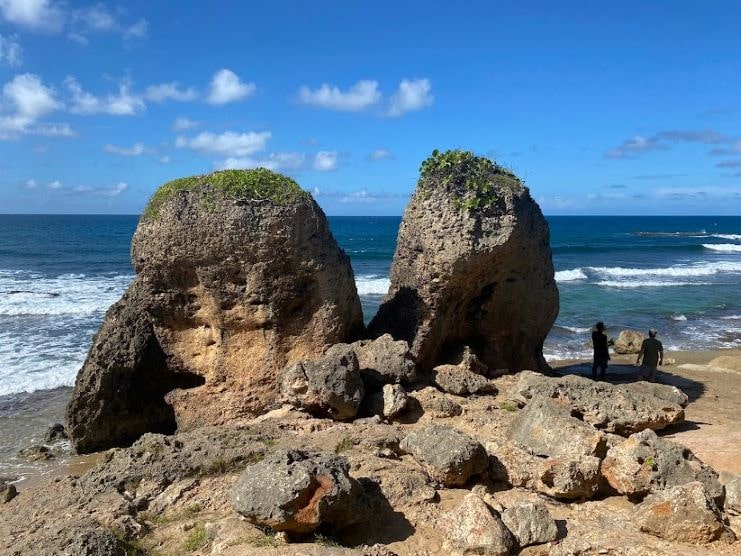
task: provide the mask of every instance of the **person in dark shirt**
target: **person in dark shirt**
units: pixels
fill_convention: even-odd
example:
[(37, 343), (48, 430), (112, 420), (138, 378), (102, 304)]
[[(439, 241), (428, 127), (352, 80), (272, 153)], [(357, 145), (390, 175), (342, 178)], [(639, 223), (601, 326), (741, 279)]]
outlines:
[(593, 379), (597, 379), (597, 368), (600, 368), (600, 379), (604, 380), (609, 358), (610, 360), (607, 337), (603, 332), (605, 327), (602, 321), (596, 323), (596, 330), (592, 332), (592, 341), (594, 353), (592, 372)]
[(649, 337), (643, 341), (641, 348), (636, 361), (636, 365), (640, 365), (638, 373), (638, 379), (643, 380), (647, 377), (650, 382), (654, 382), (656, 377), (657, 367), (663, 363), (663, 346), (661, 342), (656, 339), (657, 332), (654, 328), (649, 331)]

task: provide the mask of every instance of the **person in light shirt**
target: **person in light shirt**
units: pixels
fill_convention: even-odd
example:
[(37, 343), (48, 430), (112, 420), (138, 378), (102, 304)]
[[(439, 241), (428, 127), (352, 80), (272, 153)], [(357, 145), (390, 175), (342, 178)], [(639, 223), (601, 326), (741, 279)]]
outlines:
[(643, 341), (641, 348), (636, 361), (636, 365), (640, 365), (638, 372), (638, 380), (644, 380), (647, 378), (650, 382), (655, 382), (657, 367), (663, 363), (663, 344), (656, 338), (658, 330), (652, 329), (649, 332), (649, 337)]

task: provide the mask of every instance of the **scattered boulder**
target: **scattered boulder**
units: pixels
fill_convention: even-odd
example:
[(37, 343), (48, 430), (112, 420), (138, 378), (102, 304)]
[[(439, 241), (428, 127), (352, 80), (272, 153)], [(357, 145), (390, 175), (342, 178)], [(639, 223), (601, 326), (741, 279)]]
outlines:
[(506, 509), (501, 515), (502, 521), (517, 540), (520, 547), (549, 542), (555, 540), (558, 534), (558, 530), (555, 521), (551, 516), (546, 506), (540, 502), (520, 502)]
[(600, 484), (600, 458), (589, 456), (582, 456), (577, 459), (569, 458), (549, 458), (541, 462), (537, 481), (534, 486), (535, 490), (559, 499), (589, 499), (598, 492)]
[(671, 487), (652, 493), (636, 506), (631, 520), (640, 530), (667, 540), (692, 543), (708, 543), (719, 539), (732, 542), (736, 537), (724, 521), (720, 511), (702, 483), (695, 481), (678, 486)]
[(497, 390), (495, 384), (484, 376), (474, 373), (466, 369), (461, 365), (455, 365), (445, 364), (434, 368), (432, 374), (432, 378), (435, 385), (442, 391), (456, 395), (463, 396), (467, 396), (473, 394), (496, 394)]
[(647, 337), (643, 334), (634, 330), (621, 330), (613, 345), (614, 351), (619, 354), (638, 354), (640, 351), (642, 343)]
[(620, 493), (635, 498), (640, 498), (652, 492), (697, 481), (702, 483), (709, 494), (717, 503), (723, 505), (724, 490), (714, 470), (695, 457), (691, 450), (683, 446), (658, 437), (652, 430), (648, 429), (632, 435), (624, 442), (610, 449), (602, 463), (601, 472), (611, 487)]
[(277, 374), (287, 365), (321, 356), (329, 344), (355, 340), (363, 331), (362, 314), (350, 262), (333, 237), (322, 209), (291, 179), (265, 169), (223, 171), (168, 182), (154, 194), (142, 216), (132, 242), (132, 262), (138, 277), (123, 299), (109, 311), (78, 377), (68, 412), (69, 432), (78, 451), (90, 451), (129, 443), (146, 431), (168, 433), (206, 424), (220, 424), (266, 411), (275, 405), (280, 395)]
[(53, 443), (59, 441), (68, 439), (68, 436), (63, 425), (59, 423), (51, 425), (45, 434), (45, 442), (49, 443)]
[(520, 180), (510, 172), (486, 159), (463, 151), (434, 152), (423, 164), (416, 190), (404, 213), (390, 274), (391, 288), (369, 327), (374, 337), (388, 332), (396, 339), (406, 340), (421, 371), (428, 372), (467, 344), (486, 366), (497, 369), (549, 371), (542, 354), (543, 342), (558, 313), (558, 292), (554, 278), (548, 225), (538, 206)]
[(419, 404), (425, 416), (432, 418), (446, 418), (458, 416), (462, 414), (463, 410), (462, 406), (447, 396), (436, 389), (431, 387), (427, 387), (413, 393), (413, 397)]
[(397, 384), (385, 384), (382, 391), (383, 403), (383, 414), (388, 420), (392, 420), (406, 409), (409, 399), (406, 392), (403, 387)]
[(725, 500), (724, 507), (726, 512), (736, 515), (741, 515), (741, 474), (738, 474), (725, 485)]
[(284, 401), (314, 414), (322, 415), (341, 420), (355, 418), (365, 393), (364, 385), (360, 375), (356, 353), (346, 346), (344, 350), (333, 349), (319, 361), (299, 362), (288, 366), (281, 371), (279, 376), (280, 390)]
[(0, 477), (0, 504), (8, 503), (17, 496), (17, 488), (6, 479)]
[(539, 396), (557, 399), (570, 406), (572, 411), (578, 413), (582, 420), (596, 428), (612, 433), (627, 435), (648, 428), (656, 430), (684, 421), (684, 408), (688, 402), (688, 397), (677, 387), (645, 382), (615, 385), (604, 382), (598, 382), (576, 375), (570, 375), (562, 377), (546, 377), (538, 373), (524, 371), (518, 374), (519, 379), (516, 385), (508, 394), (509, 399), (520, 405), (526, 404), (535, 397)]
[(30, 462), (48, 461), (54, 458), (54, 455), (48, 447), (41, 445), (34, 445), (18, 450), (18, 457)]
[(401, 450), (412, 455), (417, 462), (421, 465), (432, 478), (446, 486), (462, 486), (473, 476), (482, 472), (488, 467), (488, 456), (482, 445), (466, 435), (450, 427), (439, 425), (431, 425), (412, 432), (401, 441), (400, 446)]
[(363, 508), (365, 499), (362, 487), (348, 473), (349, 467), (345, 459), (334, 454), (312, 453), (296, 450), (276, 450), (266, 455), (265, 459), (246, 468), (230, 491), (230, 498), (234, 509), (254, 524), (269, 527), (276, 531), (285, 531), (299, 533), (309, 533), (322, 526), (337, 530), (362, 520), (366, 517)]
[(567, 407), (550, 398), (536, 397), (523, 409), (518, 411), (509, 429), (509, 437), (516, 443), (531, 451), (534, 455), (547, 457), (556, 456), (574, 457), (587, 456), (603, 456), (606, 450), (604, 434), (571, 415)]
[[(407, 342), (400, 340), (396, 341), (390, 334), (384, 334), (374, 340), (360, 340), (350, 344), (351, 349), (356, 353), (361, 374), (366, 384), (374, 390), (379, 389), (385, 384), (393, 384), (397, 383), (410, 384), (416, 381), (417, 377), (415, 364)], [(337, 349), (342, 350), (346, 349), (344, 343), (330, 348), (330, 352)]]
[(441, 517), (439, 524), (445, 536), (448, 547), (466, 554), (505, 556), (511, 552), (515, 545), (514, 538), (497, 514), (496, 515), (478, 494), (470, 493), (464, 499), (461, 505)]

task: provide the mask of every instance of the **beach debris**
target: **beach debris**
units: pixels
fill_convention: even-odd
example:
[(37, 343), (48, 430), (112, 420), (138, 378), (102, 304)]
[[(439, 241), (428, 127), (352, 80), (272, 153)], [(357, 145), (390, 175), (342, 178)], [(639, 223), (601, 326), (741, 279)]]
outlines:
[(621, 330), (617, 338), (614, 342), (613, 347), (615, 353), (622, 354), (636, 354), (640, 352), (641, 347), (643, 340), (645, 340), (647, 336), (639, 331), (631, 330)]
[(719, 540), (730, 542), (735, 541), (735, 535), (725, 522), (720, 510), (701, 482), (695, 481), (678, 486), (674, 486), (652, 493), (635, 507), (631, 520), (640, 530), (667, 540), (692, 543), (707, 543)]
[(403, 452), (410, 453), (432, 478), (446, 486), (461, 486), (467, 483), (470, 478), (484, 471), (488, 465), (488, 456), (483, 446), (475, 440), (453, 428), (441, 425), (431, 425), (412, 432), (401, 441), (400, 448)]
[(348, 345), (343, 345), (341, 349), (332, 349), (321, 360), (300, 362), (288, 366), (281, 371), (279, 377), (280, 390), (283, 401), (314, 414), (342, 420), (355, 418), (365, 393), (364, 384), (361, 377), (355, 352)]
[(647, 429), (629, 437), (626, 441), (610, 449), (602, 463), (601, 472), (611, 487), (620, 493), (633, 498), (641, 498), (650, 493), (655, 491), (696, 481), (700, 482), (711, 497), (718, 503), (722, 505), (724, 494), (724, 488), (719, 482), (717, 473), (710, 467), (695, 457), (689, 448), (658, 437), (652, 430)]
[[(487, 159), (464, 151), (455, 150), (441, 153), (436, 151), (423, 162), (416, 190), (404, 213), (391, 270), (389, 292), (369, 326), (370, 332), (376, 336), (386, 333), (409, 342), (415, 360), (422, 371), (429, 372), (436, 366), (447, 362), (448, 355), (469, 345), (486, 366), (497, 369), (547, 371), (549, 367), (542, 356), (542, 344), (558, 313), (558, 292), (554, 277), (547, 222), (526, 188), (514, 174)], [(477, 339), (477, 346), (470, 345), (470, 338)]]
[(362, 486), (350, 476), (348, 463), (343, 457), (325, 453), (278, 449), (268, 453), (263, 460), (247, 467), (230, 490), (230, 498), (234, 509), (253, 523), (273, 530), (300, 533), (309, 533), (321, 526), (338, 529), (365, 519), (367, 512), (363, 511), (366, 500)]
[(556, 539), (558, 531), (555, 521), (551, 516), (546, 506), (541, 502), (520, 502), (505, 509), (501, 515), (502, 521), (516, 539), (520, 547), (545, 543)]
[(684, 408), (688, 402), (688, 396), (674, 386), (645, 382), (614, 385), (606, 382), (598, 382), (576, 375), (569, 375), (562, 377), (547, 377), (535, 372), (523, 371), (518, 374), (518, 383), (508, 392), (508, 398), (521, 406), (528, 404), (530, 400), (538, 396), (557, 399), (569, 406), (572, 412), (578, 415), (581, 420), (601, 430), (626, 436), (647, 428), (657, 430), (684, 421)]
[(45, 434), (44, 440), (48, 443), (52, 443), (68, 439), (68, 436), (65, 429), (64, 424), (57, 423), (50, 426)]
[(588, 456), (604, 456), (606, 449), (604, 434), (570, 414), (570, 407), (552, 399), (539, 396), (531, 400), (524, 409), (517, 412), (508, 431), (510, 439), (535, 455), (548, 457), (557, 456), (573, 457)]
[(471, 493), (466, 495), (462, 503), (458, 507), (440, 517), (439, 524), (445, 536), (448, 547), (466, 554), (477, 554), (495, 556), (507, 556), (515, 546), (515, 539), (503, 522), (499, 515), (493, 511), (479, 495)]

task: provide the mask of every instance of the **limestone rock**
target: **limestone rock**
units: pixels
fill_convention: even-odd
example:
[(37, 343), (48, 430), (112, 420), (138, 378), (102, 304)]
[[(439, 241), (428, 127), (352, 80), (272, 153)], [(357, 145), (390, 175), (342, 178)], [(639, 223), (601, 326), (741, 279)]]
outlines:
[(348, 465), (344, 458), (332, 454), (312, 453), (296, 450), (276, 450), (266, 456), (264, 460), (247, 467), (229, 492), (233, 507), (251, 522), (274, 530), (301, 533), (312, 532), (320, 526), (338, 529), (364, 519), (363, 504), (365, 500), (362, 488), (348, 473)]
[(639, 354), (643, 340), (646, 339), (646, 335), (634, 330), (621, 330), (618, 337), (615, 341), (613, 347), (614, 351), (619, 354)]
[(337, 419), (351, 419), (356, 415), (365, 393), (362, 379), (359, 372), (357, 357), (352, 349), (347, 348), (343, 351), (334, 350), (318, 361), (298, 362), (283, 369), (279, 375), (280, 389), (283, 400), (314, 414), (324, 415)]
[(568, 408), (549, 398), (536, 397), (523, 409), (518, 411), (509, 429), (509, 437), (516, 443), (528, 449), (535, 455), (548, 457), (553, 456), (577, 457), (584, 456), (603, 456), (606, 450), (604, 434), (569, 414)]
[(741, 515), (741, 474), (738, 474), (725, 485), (725, 501), (724, 506), (726, 512), (736, 515)]
[(76, 382), (75, 391), (67, 413), (71, 436), (79, 452), (130, 443), (145, 431), (167, 433), (205, 424), (219, 424), (259, 413), (274, 406), (279, 398), (277, 374), (284, 366), (320, 356), (330, 344), (355, 340), (363, 331), (362, 314), (349, 260), (331, 235), (325, 215), (309, 195), (288, 178), (263, 169), (241, 171), (231, 170), (169, 182), (156, 192), (140, 220), (132, 244), (132, 262), (138, 277), (125, 296), (109, 311)]
[(427, 387), (413, 393), (413, 397), (420, 405), (424, 414), (431, 418), (447, 418), (461, 415), (463, 411), (463, 407), (448, 396), (431, 387)]
[(397, 384), (385, 384), (382, 392), (383, 402), (383, 414), (387, 419), (392, 420), (406, 409), (409, 399), (406, 392), (403, 387)]
[(0, 479), (0, 504), (8, 503), (17, 496), (17, 491), (16, 487), (7, 480), (3, 479)]
[(444, 392), (450, 393), (455, 395), (466, 396), (473, 394), (496, 394), (497, 390), (495, 384), (485, 377), (474, 373), (461, 366), (447, 364), (434, 367), (432, 375), (434, 383)]
[(652, 430), (648, 429), (630, 436), (625, 442), (610, 449), (602, 464), (601, 472), (608, 482), (617, 492), (638, 498), (655, 491), (698, 481), (702, 483), (709, 494), (717, 503), (722, 504), (724, 491), (714, 470), (695, 457), (691, 450), (683, 446), (658, 437)]
[(539, 479), (535, 485), (535, 489), (555, 498), (564, 499), (587, 499), (595, 495), (599, 491), (600, 475), (600, 458), (589, 456), (582, 456), (577, 459), (569, 458), (548, 458), (540, 464)]
[(508, 394), (509, 399), (521, 405), (527, 404), (532, 398), (539, 396), (556, 399), (566, 404), (579, 415), (584, 422), (604, 431), (626, 435), (648, 428), (657, 430), (684, 420), (684, 408), (688, 402), (687, 396), (676, 387), (646, 382), (615, 385), (604, 382), (598, 382), (576, 375), (570, 375), (562, 377), (545, 377), (538, 373), (524, 371), (518, 374), (519, 379), (516, 385)]
[(45, 461), (53, 459), (54, 455), (48, 447), (41, 445), (32, 445), (18, 451), (18, 457), (30, 462), (34, 462)]
[(478, 495), (471, 493), (466, 496), (460, 506), (442, 516), (439, 523), (449, 547), (464, 554), (503, 556), (509, 555), (515, 545), (512, 535), (502, 521)]
[(44, 439), (46, 443), (53, 443), (62, 440), (69, 439), (63, 424), (57, 423), (50, 426), (45, 435)]
[(411, 433), (402, 440), (400, 447), (405, 453), (410, 453), (419, 464), (423, 466), (429, 475), (434, 479), (447, 486), (462, 486), (473, 476), (482, 472), (488, 467), (488, 456), (483, 446), (468, 436), (450, 427), (439, 425), (432, 425)]
[(724, 522), (720, 511), (701, 482), (694, 481), (680, 486), (676, 486), (654, 492), (635, 508), (632, 520), (640, 530), (668, 540), (692, 543), (708, 543), (719, 539), (729, 541), (735, 540), (735, 535)]
[(555, 521), (551, 516), (546, 506), (539, 502), (521, 502), (506, 509), (501, 515), (502, 521), (517, 540), (520, 547), (545, 543), (556, 539), (558, 531)]
[(424, 162), (419, 182), (402, 220), (390, 276), (392, 286), (370, 325), (371, 333), (376, 336), (386, 333), (409, 342), (416, 361), (421, 370), (428, 372), (468, 344), (480, 360), (490, 368), (516, 370), (527, 369), (546, 371), (548, 367), (542, 355), (543, 342), (558, 313), (558, 291), (555, 285), (547, 222), (528, 191), (514, 175), (487, 160), (459, 151), (436, 153)]
[[(417, 378), (416, 368), (408, 343), (402, 340), (395, 341), (388, 333), (372, 340), (359, 340), (349, 345), (356, 354), (358, 359), (360, 371), (366, 384), (375, 389), (380, 389), (383, 384), (392, 384), (397, 383), (412, 384)], [(346, 349), (344, 345), (337, 345), (332, 347), (328, 353), (336, 349)]]

